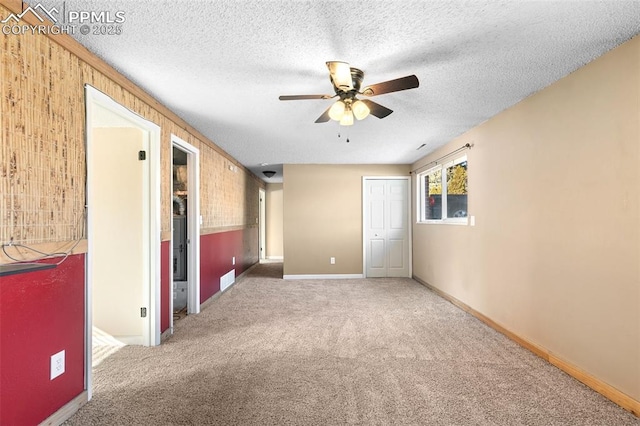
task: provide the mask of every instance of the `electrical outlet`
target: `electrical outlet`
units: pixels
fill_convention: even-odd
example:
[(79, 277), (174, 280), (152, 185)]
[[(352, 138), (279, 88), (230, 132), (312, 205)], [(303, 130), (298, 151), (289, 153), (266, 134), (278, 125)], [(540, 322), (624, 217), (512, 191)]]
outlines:
[(232, 265), (235, 265), (236, 261), (235, 255), (233, 258), (232, 256)]
[(50, 363), (50, 380), (52, 380), (65, 372), (65, 350), (64, 350), (51, 356)]
[(330, 260), (330, 264), (333, 264), (331, 265), (335, 264), (335, 257), (331, 257)]

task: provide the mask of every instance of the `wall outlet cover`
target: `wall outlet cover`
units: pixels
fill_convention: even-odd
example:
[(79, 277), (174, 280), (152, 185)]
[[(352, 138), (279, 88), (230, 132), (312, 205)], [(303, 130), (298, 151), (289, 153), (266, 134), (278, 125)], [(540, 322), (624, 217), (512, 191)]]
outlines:
[(52, 380), (65, 372), (65, 350), (63, 350), (51, 356), (50, 365), (51, 366), (50, 371), (50, 380)]

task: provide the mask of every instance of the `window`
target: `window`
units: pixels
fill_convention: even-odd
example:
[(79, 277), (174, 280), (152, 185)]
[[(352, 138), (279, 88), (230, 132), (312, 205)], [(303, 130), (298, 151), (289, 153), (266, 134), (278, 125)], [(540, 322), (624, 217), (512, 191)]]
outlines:
[(464, 156), (445, 164), (438, 165), (418, 175), (418, 221), (428, 223), (467, 223), (467, 196), (468, 192), (467, 183), (467, 158)]

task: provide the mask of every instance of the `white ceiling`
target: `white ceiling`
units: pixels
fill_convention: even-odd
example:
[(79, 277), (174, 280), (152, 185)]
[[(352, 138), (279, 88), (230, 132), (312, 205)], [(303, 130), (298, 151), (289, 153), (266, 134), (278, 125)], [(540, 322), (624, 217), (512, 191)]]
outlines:
[[(281, 179), (282, 163), (409, 164), (480, 123), (575, 70), (640, 32), (640, 2), (619, 0), (599, 1), (497, 1), (486, 0), (398, 1), (240, 1), (106, 1), (65, 1), (65, 10), (123, 11), (122, 35), (75, 35), (78, 41), (160, 101), (258, 175), (269, 168), (280, 172), (272, 181)], [(279, 94), (333, 94), (325, 62), (331, 60), (345, 61), (365, 72), (363, 86), (414, 74), (420, 79), (420, 88), (383, 95), (371, 99), (395, 111), (381, 120), (372, 116), (343, 129), (334, 121), (322, 124), (313, 123), (333, 101), (328, 100), (278, 101)], [(45, 6), (61, 5), (61, 1), (40, 1)]]

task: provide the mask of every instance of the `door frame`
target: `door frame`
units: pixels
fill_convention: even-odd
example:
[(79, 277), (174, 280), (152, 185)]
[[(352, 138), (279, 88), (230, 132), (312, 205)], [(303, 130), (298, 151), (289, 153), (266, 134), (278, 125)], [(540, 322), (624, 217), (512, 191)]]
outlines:
[[(108, 110), (141, 130), (149, 139), (149, 152), (147, 158), (149, 162), (149, 176), (148, 183), (149, 205), (148, 252), (150, 257), (148, 274), (149, 280), (148, 285), (143, 287), (143, 295), (148, 304), (147, 320), (143, 330), (144, 346), (155, 346), (160, 344), (160, 285), (161, 269), (160, 246), (161, 219), (160, 186), (160, 166), (161, 132), (159, 126), (135, 113), (117, 102), (104, 93), (85, 83), (85, 135), (86, 159), (91, 158), (93, 150), (92, 124), (94, 120), (94, 107), (99, 106)], [(93, 215), (89, 205), (87, 211), (87, 241), (88, 247), (85, 259), (85, 384), (89, 401), (92, 396), (92, 328), (93, 324), (92, 311), (92, 283), (93, 271), (91, 266), (92, 242), (91, 230), (93, 225)], [(92, 191), (93, 172), (87, 165), (86, 188), (87, 200)]]
[(259, 261), (261, 262), (267, 259), (266, 252), (266, 193), (265, 189), (259, 188)]
[(369, 198), (366, 189), (366, 185), (367, 181), (376, 180), (407, 180), (406, 216), (408, 236), (407, 241), (408, 245), (409, 277), (413, 277), (412, 264), (412, 252), (413, 248), (412, 237), (411, 214), (411, 192), (412, 184), (410, 176), (362, 176), (362, 236), (363, 258), (363, 277), (367, 279), (367, 236), (366, 225), (370, 216), (369, 203), (368, 204)]
[[(187, 314), (200, 314), (200, 199), (199, 166), (200, 162), (199, 149), (171, 133), (171, 167), (173, 167), (173, 147), (177, 148), (187, 153), (187, 246)], [(170, 266), (169, 274), (170, 300), (169, 306), (170, 312), (170, 333), (173, 334), (174, 327), (173, 314), (173, 288), (174, 284), (172, 267)], [(173, 214), (171, 208), (170, 259), (173, 251)], [(172, 188), (169, 197), (173, 195)], [(170, 181), (173, 185), (173, 176)], [(170, 265), (174, 264), (170, 260)]]

